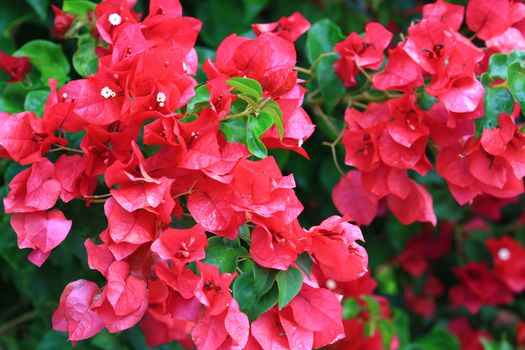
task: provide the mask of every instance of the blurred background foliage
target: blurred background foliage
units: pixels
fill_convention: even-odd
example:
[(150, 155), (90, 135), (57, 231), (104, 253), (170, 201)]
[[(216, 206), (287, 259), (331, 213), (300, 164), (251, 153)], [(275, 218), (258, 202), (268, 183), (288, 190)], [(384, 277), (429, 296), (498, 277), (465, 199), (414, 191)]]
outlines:
[[(18, 250), (16, 236), (9, 224), (9, 217), (0, 215), (0, 349), (16, 350), (23, 349), (52, 350), (69, 349), (65, 334), (51, 331), (51, 315), (56, 307), (63, 288), (70, 281), (82, 278), (98, 281), (99, 276), (88, 268), (83, 241), (98, 234), (107, 226), (101, 205), (86, 208), (78, 202), (64, 209), (66, 217), (74, 218), (73, 228), (66, 241), (53, 251), (48, 261), (39, 269), (26, 260), (27, 252)], [(185, 15), (196, 17), (204, 23), (197, 45), (200, 58), (210, 56), (219, 43), (230, 33), (251, 36), (250, 23), (273, 22), (298, 10), (312, 23), (326, 17), (339, 25), (345, 35), (353, 31), (361, 32), (368, 21), (379, 21), (394, 33), (403, 32), (418, 16), (425, 1), (417, 0), (204, 0), (196, 1), (182, 0)], [(403, 226), (391, 214), (385, 214), (364, 230), (371, 267), (379, 283), (379, 292), (387, 296), (393, 306), (395, 325), (401, 341), (401, 349), (445, 349), (428, 336), (435, 325), (443, 322), (452, 314), (445, 296), (441, 298), (436, 316), (431, 320), (408, 315), (403, 300), (403, 288), (410, 277), (389, 262), (402, 252), (408, 237), (422, 231), (422, 225)], [(324, 134), (319, 128), (305, 145), (310, 160), (289, 152), (273, 152), (285, 174), (293, 172), (298, 186), (297, 192), (305, 207), (300, 221), (305, 228), (320, 222), (324, 218), (337, 213), (331, 198), (331, 193), (340, 176), (333, 162), (329, 147), (322, 146), (322, 142), (331, 141), (332, 135)], [(54, 17), (49, 5), (54, 4), (61, 7), (61, 1), (49, 0), (0, 0), (0, 50), (12, 53), (29, 41), (37, 38), (55, 41), (50, 32)], [(442, 179), (433, 172), (417, 180), (431, 191), (438, 220), (465, 223), (469, 216), (467, 208), (461, 208), (451, 197)], [(75, 349), (148, 349), (141, 331), (136, 327), (121, 334), (112, 335), (104, 331), (93, 338), (76, 345)], [(458, 260), (479, 260), (486, 253), (483, 234), (474, 233), (464, 247), (466, 256), (449, 256), (435, 263), (434, 272), (445, 284), (454, 280), (449, 266), (458, 264)], [(521, 214), (521, 202), (505, 207), (500, 223), (490, 227), (494, 236), (502, 235), (510, 229), (507, 223)], [(0, 192), (4, 197), (7, 192), (7, 183), (22, 169), (19, 165), (0, 159)], [(473, 324), (486, 324), (495, 318), (496, 308), (484, 307)], [(297, 42), (299, 66), (308, 67), (305, 51), (306, 35)], [(76, 49), (76, 39), (60, 42), (66, 55), (70, 60)], [(333, 110), (334, 122), (342, 128), (344, 110), (340, 107)], [(2, 75), (0, 79), (0, 96), (7, 96), (5, 90), (7, 77)], [(148, 0), (139, 0), (137, 6), (139, 12), (147, 12)], [(495, 326), (502, 338), (514, 336)], [(168, 344), (157, 349), (180, 349), (176, 344)], [(517, 302), (516, 308), (525, 314), (525, 303)], [(525, 231), (514, 227), (520, 238), (524, 239)], [(410, 278), (411, 283), (423, 285), (425, 281), (414, 281)], [(343, 150), (337, 150), (342, 165)], [(71, 79), (78, 78), (71, 69)], [(413, 344), (410, 339), (420, 339)], [(465, 4), (462, 0), (452, 2)], [(17, 101), (8, 101), (16, 106)]]

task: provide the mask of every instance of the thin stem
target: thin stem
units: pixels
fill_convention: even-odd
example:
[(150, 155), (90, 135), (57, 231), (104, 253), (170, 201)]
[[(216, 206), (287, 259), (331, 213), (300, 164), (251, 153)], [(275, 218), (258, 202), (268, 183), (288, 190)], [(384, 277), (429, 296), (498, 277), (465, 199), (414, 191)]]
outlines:
[(336, 52), (326, 52), (328, 53), (324, 53), (318, 56), (309, 68), (308, 70), (312, 73), (315, 68), (324, 58), (338, 55), (338, 53)]
[(250, 107), (244, 111), (236, 114), (233, 114), (227, 115), (221, 120), (229, 120), (244, 117), (249, 115), (253, 113), (253, 112)]
[(111, 197), (111, 193), (106, 193), (108, 194), (97, 195), (87, 196), (89, 195), (82, 196), (86, 199), (101, 199)]
[(196, 184), (199, 180), (195, 180), (191, 186), (190, 189), (182, 193), (180, 193), (172, 197), (174, 199), (178, 198), (183, 196), (192, 194), (194, 192), (193, 189), (194, 188)]
[(54, 152), (62, 150), (65, 151), (73, 152), (81, 154), (83, 154), (85, 153), (81, 150), (67, 147), (59, 145), (60, 144), (53, 144), (58, 147), (53, 149), (52, 149), (48, 152)]
[(341, 137), (342, 139), (343, 132), (341, 132), (340, 136), (333, 142), (332, 143), (328, 142), (323, 142), (323, 145), (330, 147), (331, 151), (332, 157), (333, 162), (336, 168), (342, 177), (345, 177), (345, 173), (340, 165), (338, 160), (337, 157), (336, 146), (340, 140)]
[(339, 131), (331, 121), (329, 116), (325, 113), (319, 105), (314, 105), (313, 108), (313, 112), (317, 115), (322, 119), (333, 134), (334, 135), (338, 135)]
[(295, 71), (303, 73), (311, 77), (315, 77), (311, 70), (302, 67), (296, 66), (294, 68)]
[(12, 320), (0, 325), (0, 334), (4, 334), (19, 325), (35, 318), (36, 314), (35, 310), (30, 312), (26, 313)]
[(356, 66), (361, 73), (366, 77), (368, 81), (372, 82), (372, 80), (371, 76), (367, 73), (365, 69), (360, 66), (356, 64)]
[(250, 98), (246, 96), (242, 95), (238, 95), (239, 98), (246, 102), (250, 105), (252, 109), (257, 110), (258, 106), (257, 102), (254, 101)]

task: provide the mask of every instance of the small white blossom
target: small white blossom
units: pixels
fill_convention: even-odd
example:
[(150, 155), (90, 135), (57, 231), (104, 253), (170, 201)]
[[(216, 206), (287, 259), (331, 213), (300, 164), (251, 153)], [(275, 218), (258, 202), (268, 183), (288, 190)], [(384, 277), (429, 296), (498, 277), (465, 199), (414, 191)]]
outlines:
[(304, 141), (302, 138), (298, 140), (298, 146), (301, 147), (302, 147), (302, 146), (304, 142)]
[(122, 19), (120, 15), (116, 13), (112, 13), (108, 18), (111, 25), (116, 26), (122, 23)]
[(510, 259), (510, 251), (508, 248), (502, 247), (504, 248), (499, 249), (497, 253), (498, 258), (503, 261), (506, 261)]
[(186, 73), (188, 69), (187, 63), (186, 65), (186, 62), (182, 62), (183, 69)]
[(331, 290), (335, 290), (333, 289), (337, 288), (337, 284), (334, 280), (330, 279), (326, 280), (326, 288)]
[(68, 97), (67, 93), (63, 93), (62, 97), (64, 98), (62, 99), (66, 99)]
[(110, 98), (111, 97), (115, 97), (116, 95), (116, 93), (108, 87), (106, 85), (103, 89), (102, 87), (100, 94), (106, 99)]

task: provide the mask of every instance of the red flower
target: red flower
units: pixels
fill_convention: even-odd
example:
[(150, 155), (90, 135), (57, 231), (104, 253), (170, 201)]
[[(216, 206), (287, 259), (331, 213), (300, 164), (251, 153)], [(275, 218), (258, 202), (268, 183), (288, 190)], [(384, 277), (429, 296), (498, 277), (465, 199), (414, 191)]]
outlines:
[(65, 288), (60, 298), (60, 304), (52, 316), (53, 329), (68, 333), (68, 339), (74, 343), (79, 340), (90, 338), (99, 332), (104, 328), (104, 323), (95, 312), (90, 309), (91, 303), (99, 291), (98, 286), (93, 282), (82, 280), (78, 280), (68, 284)]
[(207, 315), (200, 319), (192, 330), (191, 335), (198, 350), (204, 350), (229, 349), (236, 350), (244, 349), (248, 341), (249, 333), (249, 321), (247, 316), (239, 310), (239, 304), (233, 299), (224, 311), (216, 315)]
[(72, 24), (75, 17), (71, 15), (66, 13), (56, 6), (54, 5), (50, 5), (55, 15), (52, 31), (52, 34), (59, 39), (64, 39), (64, 36)]
[(5, 151), (10, 158), (23, 165), (32, 163), (40, 159), (43, 155), (49, 151), (52, 144), (65, 144), (65, 140), (54, 137), (52, 133), (54, 130), (50, 132), (46, 129), (42, 121), (32, 112), (24, 112), (10, 115), (10, 114), (0, 112), (0, 145)]
[(151, 250), (159, 255), (163, 259), (170, 260), (181, 265), (185, 265), (187, 262), (202, 260), (205, 256), (204, 248), (208, 246), (207, 238), (205, 232), (198, 224), (193, 227), (188, 229), (168, 229), (162, 232), (159, 238), (154, 241), (151, 247)]
[(92, 306), (92, 310), (96, 311), (98, 315), (105, 325), (109, 332), (114, 333), (130, 328), (140, 321), (146, 311), (148, 304), (148, 292), (146, 286), (146, 282), (130, 273), (129, 264), (123, 261), (117, 261), (112, 263), (109, 267), (107, 275), (107, 284), (99, 295), (94, 300)]
[(383, 49), (387, 48), (392, 38), (392, 34), (380, 24), (375, 22), (367, 24), (365, 31), (365, 36), (363, 37), (356, 33), (352, 33), (342, 42), (335, 44), (335, 51), (342, 56), (334, 65), (334, 69), (339, 77), (348, 88), (356, 85), (355, 77), (359, 72), (359, 68), (377, 70), (382, 65), (384, 57)]
[(416, 314), (429, 318), (430, 318), (435, 314), (436, 308), (436, 303), (435, 299), (444, 293), (444, 287), (435, 276), (429, 276), (424, 285), (422, 291), (418, 294), (416, 294), (412, 286), (407, 287), (405, 294), (405, 301), (409, 309)]
[(455, 268), (454, 273), (459, 277), (461, 284), (453, 288), (449, 292), (449, 297), (454, 308), (461, 306), (467, 309), (470, 313), (475, 314), (479, 312), (482, 305), (500, 305), (508, 303), (513, 300), (513, 293), (503, 282), (495, 272), (489, 270), (486, 264), (480, 263), (470, 263), (462, 267)]
[(58, 210), (53, 210), (48, 212), (43, 211), (28, 213), (17, 213), (12, 215), (11, 220), (11, 224), (18, 237), (18, 245), (20, 249), (25, 248), (30, 248), (34, 250), (29, 254), (28, 259), (37, 266), (41, 266), (50, 254), (51, 250), (58, 246), (65, 238), (69, 232), (72, 225), (72, 221), (66, 219), (62, 212)]
[(296, 12), (291, 15), (287, 17), (281, 17), (279, 21), (270, 23), (262, 24), (252, 24), (252, 29), (257, 37), (263, 33), (270, 33), (281, 37), (291, 42), (295, 42), (301, 35), (308, 31), (311, 26), (307, 19), (302, 16), (299, 12)]
[(197, 299), (206, 307), (206, 314), (212, 316), (218, 315), (224, 312), (231, 304), (233, 299), (229, 291), (229, 286), (237, 274), (220, 274), (217, 266), (208, 265), (197, 261), (197, 267), (200, 273), (200, 279), (195, 289), (194, 294)]
[(469, 323), (468, 319), (464, 317), (459, 317), (449, 322), (448, 327), (451, 333), (458, 337), (461, 345), (461, 349), (468, 350), (482, 350), (485, 348), (481, 341), (483, 338), (489, 340), (493, 339), (488, 332), (479, 330), (474, 330)]
[(8, 82), (19, 82), (28, 74), (31, 69), (30, 60), (26, 57), (18, 57), (12, 56), (0, 51), (0, 69), (7, 73), (11, 78)]
[(486, 243), (487, 247), (492, 255), (494, 266), (494, 271), (514, 293), (520, 293), (525, 290), (525, 250), (518, 241), (514, 240), (508, 236), (505, 236), (500, 239), (490, 238)]
[(435, 3), (429, 4), (423, 6), (423, 18), (426, 19), (443, 23), (444, 24), (450, 26), (451, 29), (458, 31), (463, 23), (464, 11), (464, 7), (460, 5), (451, 4), (442, 0), (437, 0)]
[(54, 164), (46, 158), (43, 158), (36, 162), (29, 168), (20, 172), (9, 184), (10, 191), (4, 199), (5, 213), (24, 213), (40, 211), (49, 209), (54, 206), (60, 194), (61, 190), (60, 183), (56, 180)]
[(358, 227), (347, 222), (342, 218), (337, 216), (333, 216), (323, 221), (319, 226), (311, 227), (308, 233), (311, 243), (307, 249), (314, 258), (325, 276), (336, 281), (349, 281), (357, 279), (365, 274), (368, 269), (368, 257), (363, 247), (356, 243), (357, 240), (364, 241), (361, 231)]
[(350, 171), (344, 176), (334, 188), (332, 194), (333, 201), (339, 212), (360, 224), (365, 225), (369, 225), (377, 214), (379, 198), (375, 194), (368, 191), (364, 188), (362, 180), (362, 174), (357, 171)]
[(470, 0), (467, 7), (466, 20), (468, 26), (481, 40), (486, 40), (504, 32), (512, 24), (511, 19), (512, 16), (510, 12), (511, 8), (511, 2), (508, 0)]

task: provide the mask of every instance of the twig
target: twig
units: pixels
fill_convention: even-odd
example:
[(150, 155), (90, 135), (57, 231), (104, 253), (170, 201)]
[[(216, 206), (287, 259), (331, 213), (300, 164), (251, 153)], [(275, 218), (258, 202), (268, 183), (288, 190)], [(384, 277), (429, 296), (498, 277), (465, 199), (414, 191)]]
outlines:
[(4, 334), (6, 333), (17, 326), (33, 319), (37, 316), (35, 311), (31, 311), (31, 312), (26, 313), (12, 320), (7, 322), (0, 325), (0, 334)]

